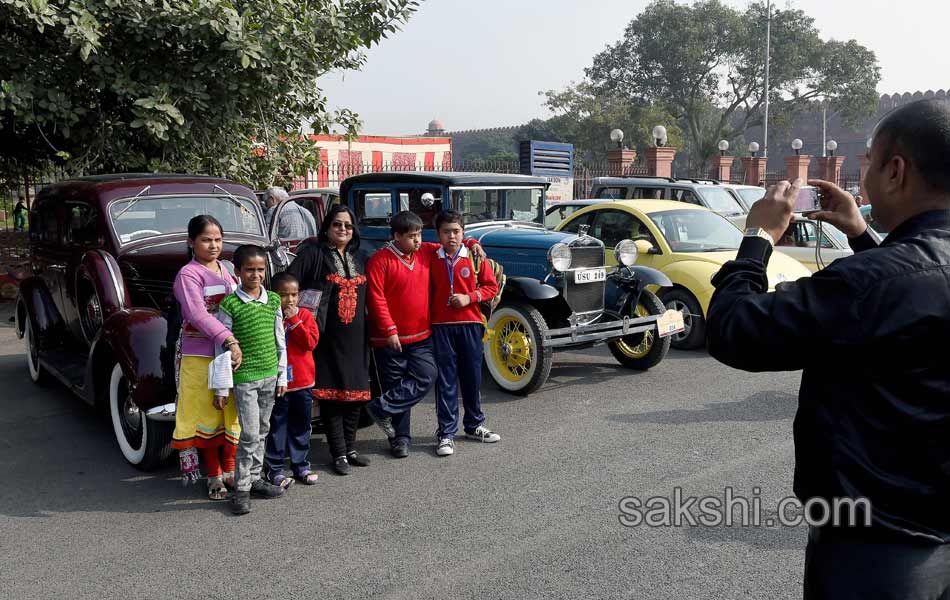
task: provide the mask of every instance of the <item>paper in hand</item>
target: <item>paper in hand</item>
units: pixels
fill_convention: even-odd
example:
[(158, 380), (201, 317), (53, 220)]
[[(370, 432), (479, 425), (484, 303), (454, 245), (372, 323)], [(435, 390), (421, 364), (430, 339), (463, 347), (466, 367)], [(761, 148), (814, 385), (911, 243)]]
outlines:
[(307, 289), (301, 291), (299, 296), (298, 305), (311, 311), (311, 313), (316, 314), (322, 295), (322, 291), (314, 289)]
[(210, 390), (229, 389), (233, 387), (233, 377), (231, 361), (231, 351), (226, 351), (216, 357), (209, 363), (208, 370), (208, 386)]

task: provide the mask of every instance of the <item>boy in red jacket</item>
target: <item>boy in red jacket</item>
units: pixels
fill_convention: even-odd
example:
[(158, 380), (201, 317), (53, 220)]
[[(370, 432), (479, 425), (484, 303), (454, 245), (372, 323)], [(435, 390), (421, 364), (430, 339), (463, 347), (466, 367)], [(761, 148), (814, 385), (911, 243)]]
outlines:
[(466, 436), (485, 442), (497, 442), (501, 437), (484, 426), (485, 417), (480, 407), (480, 392), (484, 325), (479, 303), (492, 299), (499, 291), (492, 269), (483, 267), (477, 275), (468, 249), (463, 245), (464, 223), (462, 214), (452, 209), (440, 214), (435, 221), (442, 247), (437, 253), (430, 270), (431, 290), (431, 320), (434, 351), (438, 359), (438, 373), (436, 379), (436, 402), (439, 440), (436, 455), (447, 456), (454, 454), (454, 438), (458, 430), (459, 415), (458, 396), (461, 391), (465, 411), (463, 424)]
[(294, 478), (307, 485), (314, 485), (319, 475), (311, 470), (308, 458), (310, 446), (312, 401), (311, 389), (315, 378), (315, 366), (312, 354), (319, 340), (319, 331), (311, 311), (298, 308), (299, 286), (297, 279), (291, 273), (283, 272), (272, 277), (272, 288), (280, 297), (287, 344), (287, 390), (284, 396), (276, 398), (270, 421), (270, 430), (267, 437), (264, 462), (270, 482), (283, 488), (289, 487), (294, 481), (284, 474), (284, 456), (289, 453)]
[[(412, 212), (401, 211), (390, 220), (392, 240), (368, 260), (366, 269), (368, 282), (367, 299), (370, 315), (370, 340), (383, 394), (367, 403), (367, 410), (389, 439), (391, 454), (397, 458), (406, 458), (409, 453), (411, 408), (422, 400), (432, 387), (436, 373), (430, 326), (430, 269), (441, 244), (421, 242), (422, 220)], [(476, 240), (465, 240), (463, 244), (480, 252)]]

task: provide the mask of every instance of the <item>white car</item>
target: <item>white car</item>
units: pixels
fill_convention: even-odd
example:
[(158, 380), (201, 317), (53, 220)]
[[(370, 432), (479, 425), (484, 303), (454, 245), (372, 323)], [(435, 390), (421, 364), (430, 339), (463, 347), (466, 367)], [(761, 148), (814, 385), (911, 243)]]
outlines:
[(732, 190), (739, 199), (740, 203), (747, 212), (756, 201), (764, 197), (766, 190), (762, 187), (749, 185), (735, 184), (729, 184), (723, 183), (721, 186)]
[[(776, 243), (775, 249), (791, 257), (800, 262), (813, 273), (826, 266), (830, 265), (833, 261), (853, 254), (845, 234), (835, 227), (827, 223), (821, 223), (821, 245), (818, 244), (818, 222), (796, 213), (789, 227), (783, 235)], [(878, 244), (882, 240), (877, 232), (870, 228), (868, 230)]]

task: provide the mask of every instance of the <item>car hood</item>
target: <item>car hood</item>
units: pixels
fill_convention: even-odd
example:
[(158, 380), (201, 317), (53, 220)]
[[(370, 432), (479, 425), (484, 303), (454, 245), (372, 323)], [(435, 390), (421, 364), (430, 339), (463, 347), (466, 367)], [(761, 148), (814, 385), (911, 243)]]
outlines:
[[(767, 271), (770, 289), (774, 288), (776, 284), (786, 281), (792, 281), (812, 275), (804, 265), (792, 258), (779, 252), (772, 252)], [(687, 260), (708, 263), (720, 267), (727, 262), (736, 258), (737, 251), (724, 251), (718, 252), (684, 253), (679, 254), (680, 260)]]
[(561, 242), (568, 242), (577, 236), (573, 234), (557, 232), (539, 227), (535, 227), (505, 222), (507, 223), (498, 223), (471, 225), (466, 228), (466, 234), (476, 239), (484, 248), (509, 248), (546, 250), (555, 244)]

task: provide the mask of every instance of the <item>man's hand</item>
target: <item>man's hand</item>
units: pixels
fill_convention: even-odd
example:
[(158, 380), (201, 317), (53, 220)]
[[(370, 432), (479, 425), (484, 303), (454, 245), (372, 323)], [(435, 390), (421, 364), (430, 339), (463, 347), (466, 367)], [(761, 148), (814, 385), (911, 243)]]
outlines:
[(470, 248), (473, 257), (479, 261), (486, 260), (487, 256), (482, 246), (478, 242)]
[(822, 180), (809, 180), (808, 183), (819, 188), (820, 194), (822, 211), (808, 212), (807, 217), (829, 223), (843, 232), (848, 238), (855, 238), (863, 234), (867, 228), (867, 224), (861, 215), (855, 200), (851, 195), (833, 183)]
[(228, 402), (228, 396), (215, 396), (212, 403), (213, 403), (214, 408), (222, 411), (227, 404)]
[(449, 297), (449, 304), (456, 308), (462, 308), (469, 305), (471, 303), (471, 299), (468, 295), (464, 294), (454, 294)]
[(387, 346), (392, 350), (398, 352), (402, 352), (402, 349), (398, 334), (394, 334), (387, 337)]
[(277, 386), (276, 391), (276, 397), (283, 397), (286, 393), (287, 387), (285, 386)]
[(762, 228), (770, 235), (775, 242), (781, 239), (791, 222), (793, 209), (801, 187), (804, 182), (798, 177), (793, 183), (782, 181), (769, 187), (764, 197), (753, 204), (746, 219), (746, 228)]

